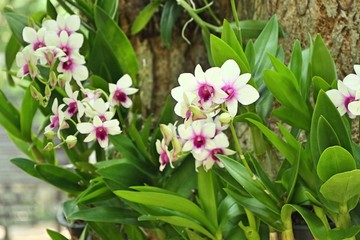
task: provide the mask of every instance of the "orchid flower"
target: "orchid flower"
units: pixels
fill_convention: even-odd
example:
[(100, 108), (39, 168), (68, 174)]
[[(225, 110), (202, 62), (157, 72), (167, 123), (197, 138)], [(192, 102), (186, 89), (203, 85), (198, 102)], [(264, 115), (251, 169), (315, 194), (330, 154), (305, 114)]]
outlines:
[(169, 151), (164, 139), (161, 141), (158, 139), (156, 142), (156, 149), (159, 155), (160, 168), (159, 166), (160, 171), (164, 171), (163, 170), (168, 163), (170, 164), (171, 168), (174, 168), (172, 162), (176, 161), (177, 159), (176, 155), (174, 154), (174, 150)]
[(83, 105), (80, 100), (76, 99), (78, 98), (79, 91), (77, 91), (73, 92), (69, 83), (66, 83), (65, 86), (65, 90), (68, 97), (67, 98), (63, 98), (64, 103), (68, 106), (65, 113), (66, 114), (68, 118), (70, 118), (75, 114), (77, 114), (77, 118), (79, 122), (80, 120), (80, 118), (84, 115), (85, 109)]
[(64, 104), (58, 105), (58, 102), (56, 98), (55, 98), (52, 105), (52, 111), (54, 115), (53, 114), (50, 118), (50, 124), (46, 127), (45, 128), (45, 135), (51, 135), (48, 133), (53, 132), (55, 132), (57, 129), (57, 135), (59, 139), (61, 138), (60, 135), (60, 130), (64, 129), (69, 127), (68, 123), (66, 123), (65, 119), (66, 115), (65, 114), (62, 110), (65, 105)]
[(23, 78), (26, 76), (30, 75), (30, 76), (33, 80), (37, 76), (39, 71), (36, 66), (37, 62), (37, 58), (34, 53), (33, 49), (29, 46), (26, 46), (22, 51), (17, 53), (16, 56), (16, 63), (19, 68), (20, 68), (18, 71), (17, 76)]
[(60, 35), (62, 31), (64, 31), (68, 33), (68, 35), (70, 35), (80, 29), (80, 20), (79, 16), (75, 15), (72, 15), (65, 17), (59, 13), (55, 22), (55, 20), (47, 20), (43, 22), (43, 26), (49, 31), (53, 31)]
[(111, 83), (109, 84), (109, 88), (110, 94), (109, 99), (111, 106), (115, 106), (119, 104), (126, 108), (130, 108), (132, 106), (132, 102), (128, 95), (132, 95), (138, 91), (138, 89), (134, 88), (131, 87), (132, 83), (132, 81), (131, 77), (127, 74), (126, 74), (120, 78), (115, 85)]
[(112, 119), (115, 113), (115, 111), (109, 110), (109, 103), (104, 101), (102, 98), (97, 98), (99, 99), (95, 100), (93, 104), (89, 106), (85, 105), (86, 107), (85, 112), (88, 117), (93, 118), (96, 116), (98, 116), (102, 121), (103, 122), (108, 121)]
[(46, 29), (44, 28), (40, 28), (36, 33), (36, 30), (30, 27), (24, 27), (22, 34), (23, 40), (28, 43), (35, 52), (38, 48), (45, 47), (46, 45), (44, 39), (46, 31)]
[(343, 79), (343, 83), (350, 89), (355, 90), (355, 91), (360, 89), (360, 65), (354, 65), (354, 68), (355, 74), (352, 73), (348, 75)]
[(50, 33), (45, 36), (45, 42), (47, 46), (54, 46), (59, 48), (66, 54), (66, 58), (62, 61), (66, 61), (68, 57), (72, 55), (73, 52), (78, 52), (81, 47), (83, 43), (84, 39), (83, 35), (79, 33), (74, 33), (70, 35), (65, 31), (62, 31), (59, 36), (55, 33)]
[(102, 148), (106, 148), (108, 146), (109, 142), (108, 135), (116, 135), (121, 133), (121, 130), (119, 126), (119, 121), (115, 119), (103, 122), (98, 116), (95, 116), (92, 123), (87, 122), (79, 123), (77, 124), (77, 128), (80, 133), (84, 134), (88, 134), (88, 135), (84, 140), (84, 142), (88, 142), (92, 141), (96, 139)]
[(60, 62), (57, 68), (58, 73), (63, 73), (64, 79), (68, 83), (73, 77), (79, 86), (82, 86), (80, 81), (83, 81), (87, 79), (89, 74), (88, 69), (84, 66), (85, 62), (84, 57), (79, 54), (75, 52), (67, 58), (63, 59), (63, 60), (67, 60), (63, 62)]
[(247, 84), (251, 77), (250, 73), (247, 73), (240, 75), (240, 69), (237, 64), (234, 60), (227, 60), (221, 67), (221, 74), (223, 85), (221, 88), (227, 95), (225, 99), (225, 103), (228, 110), (231, 116), (233, 117), (237, 114), (238, 106), (238, 101), (243, 105), (248, 105), (253, 103), (259, 98), (259, 94), (257, 90), (251, 85)]

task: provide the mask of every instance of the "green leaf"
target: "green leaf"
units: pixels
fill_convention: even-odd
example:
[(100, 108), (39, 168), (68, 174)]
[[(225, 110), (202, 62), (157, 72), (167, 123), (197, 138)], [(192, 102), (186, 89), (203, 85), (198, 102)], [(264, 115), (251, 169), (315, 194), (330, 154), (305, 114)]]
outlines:
[[(250, 66), (247, 59), (245, 54), (242, 48), (241, 44), (235, 34), (234, 30), (226, 19), (224, 19), (222, 32), (221, 37), (221, 39), (225, 42), (235, 51), (242, 61), (246, 66), (246, 68), (250, 73)], [(243, 73), (243, 71), (246, 69), (241, 69)]]
[(36, 168), (36, 163), (33, 161), (28, 159), (20, 158), (14, 158), (9, 161), (14, 164), (28, 174), (34, 177), (42, 179), (38, 172), (36, 171), (35, 166)]
[(21, 139), (23, 138), (22, 135), (20, 128), (20, 116), (19, 112), (14, 106), (7, 98), (4, 93), (0, 90), (0, 106), (1, 104), (0, 113), (0, 124), (10, 133), (15, 137)]
[(263, 184), (259, 178), (251, 176), (249, 174), (245, 167), (240, 163), (226, 156), (220, 155), (218, 157), (232, 177), (239, 183), (243, 186), (246, 191), (255, 198), (257, 199), (269, 209), (272, 212), (276, 214), (280, 214), (280, 210), (278, 206), (279, 201), (276, 201), (265, 192), (263, 188)]
[(251, 70), (253, 70), (255, 65), (255, 56), (256, 56), (253, 42), (251, 40), (247, 42), (245, 50), (245, 54), (248, 60), (249, 64)]
[(334, 80), (337, 80), (337, 76), (335, 64), (333, 59), (329, 51), (320, 35), (317, 35), (313, 45), (312, 60), (311, 58), (312, 68), (312, 77), (317, 76), (322, 77), (320, 78), (324, 79), (330, 86)]
[(321, 90), (326, 91), (330, 89), (331, 89), (331, 85), (327, 83), (324, 79), (318, 76), (314, 76), (312, 79), (313, 84), (314, 98), (315, 99), (317, 99), (319, 91)]
[(198, 221), (206, 227), (211, 232), (215, 232), (215, 226), (211, 224), (211, 223), (203, 211), (195, 204), (189, 200), (185, 198), (176, 195), (164, 193), (152, 192), (138, 192), (121, 190), (119, 191), (114, 191), (114, 193), (120, 197), (130, 201), (146, 205), (161, 207), (176, 211), (192, 218)]
[(26, 27), (28, 22), (28, 18), (25, 16), (14, 12), (9, 8), (4, 8), (3, 12), (4, 12), (5, 17), (12, 32), (19, 43), (21, 43), (22, 46), (24, 46), (28, 43), (25, 43), (22, 37), (22, 32), (24, 27)]
[(94, 74), (92, 74), (89, 79), (89, 81), (92, 87), (97, 88), (99, 88), (106, 92), (109, 92), (109, 86), (108, 82), (101, 77)]
[(299, 151), (298, 154), (298, 156), (293, 163), (290, 170), (290, 178), (288, 179), (287, 186), (288, 186), (287, 190), (287, 194), (286, 203), (288, 203), (291, 201), (295, 188), (297, 181), (298, 174), (300, 165), (301, 157), (301, 151)]
[(49, 236), (50, 236), (52, 240), (69, 240), (66, 237), (59, 233), (49, 229), (47, 229), (47, 232)]
[(321, 180), (325, 182), (332, 176), (339, 173), (350, 171), (356, 169), (356, 165), (354, 157), (345, 149), (339, 146), (328, 147), (321, 155), (317, 167), (317, 172)]
[(149, 221), (157, 220), (169, 223), (169, 224), (184, 227), (189, 228), (197, 231), (203, 234), (211, 239), (216, 239), (212, 234), (200, 225), (196, 223), (196, 222), (183, 217), (175, 216), (143, 216), (139, 217), (140, 222), (141, 221)]
[(340, 143), (339, 139), (334, 130), (328, 121), (322, 116), (320, 116), (318, 123), (318, 147), (320, 151), (321, 152), (325, 150), (328, 147), (336, 145), (340, 145)]
[(331, 177), (321, 186), (320, 191), (321, 193), (326, 199), (340, 203), (345, 203), (355, 196), (360, 195), (360, 187), (359, 189), (360, 181), (360, 172), (359, 168), (354, 170), (340, 173), (336, 174)]
[[(351, 140), (348, 130), (341, 117), (338, 111), (325, 92), (321, 90), (319, 93), (312, 118), (310, 136), (310, 144), (311, 150), (315, 165), (316, 166), (322, 151), (319, 148), (319, 142), (324, 141), (318, 139), (319, 135), (318, 136), (319, 131), (318, 129), (320, 118), (322, 117), (326, 119), (328, 123), (332, 128), (334, 132), (338, 138), (341, 146), (351, 153), (352, 153)], [(321, 135), (322, 138), (327, 138), (327, 135)], [(324, 130), (321, 131), (324, 132)]]
[(347, 239), (351, 239), (351, 238), (356, 236), (360, 231), (360, 226), (358, 225), (356, 226), (352, 226), (345, 229), (337, 229), (339, 228), (332, 229), (329, 231), (326, 239), (330, 240)]
[[(118, 75), (128, 73), (131, 77), (136, 86), (137, 81), (136, 75), (138, 71), (139, 67), (137, 58), (134, 50), (131, 43), (124, 32), (120, 29), (116, 22), (111, 19), (104, 10), (97, 6), (95, 8), (95, 21), (97, 29), (98, 30), (97, 35), (103, 35), (103, 45), (107, 46), (110, 51), (116, 56), (116, 61), (118, 65), (121, 69), (121, 73)], [(95, 61), (98, 65), (99, 61), (96, 61), (96, 56), (93, 55)], [(113, 79), (113, 81), (117, 81), (117, 79)], [(100, 48), (99, 51), (103, 51)]]
[(300, 84), (300, 83), (302, 75), (302, 63), (303, 63), (302, 59), (302, 55), (300, 43), (297, 39), (294, 44), (290, 61), (289, 66), (290, 70), (291, 70), (295, 77), (298, 81), (299, 86)]
[(52, 19), (56, 19), (57, 17), (57, 13), (56, 9), (53, 4), (52, 4), (50, 0), (47, 0), (46, 5), (46, 9), (47, 13)]
[(61, 167), (45, 164), (37, 164), (35, 167), (36, 171), (38, 172), (42, 179), (53, 185), (58, 188), (67, 192), (76, 194), (81, 192), (82, 191), (86, 189), (85, 184), (83, 179), (78, 175), (72, 172)]
[(249, 210), (253, 213), (268, 225), (274, 228), (279, 231), (283, 231), (284, 227), (280, 220), (280, 210), (279, 213), (274, 213), (273, 211), (269, 211), (268, 207), (262, 202), (253, 197), (246, 197), (232, 190), (225, 188), (227, 189), (224, 189), (226, 193), (236, 200), (238, 204)]
[(32, 124), (35, 113), (37, 110), (39, 105), (37, 101), (32, 97), (31, 92), (31, 84), (26, 90), (23, 99), (21, 108), (20, 121), (21, 131), (24, 138), (26, 140), (30, 142), (32, 139)]
[(271, 67), (270, 59), (268, 58), (267, 53), (269, 53), (272, 55), (276, 55), (277, 50), (278, 46), (278, 24), (276, 16), (273, 16), (266, 25), (265, 27), (254, 43), (254, 49), (256, 54), (255, 57), (255, 66), (253, 72), (254, 77), (257, 84), (259, 87), (262, 83), (262, 78), (263, 72), (267, 69)]
[[(5, 53), (6, 70), (9, 72), (10, 72), (13, 64), (16, 58), (16, 54), (17, 54), (21, 47), (21, 45), (16, 39), (14, 34), (12, 34), (6, 46)], [(12, 77), (10, 73), (7, 73), (9, 82), (10, 85), (14, 85), (14, 83)]]
[(216, 178), (211, 170), (207, 172), (202, 168), (200, 166), (198, 174), (198, 189), (199, 197), (201, 204), (203, 210), (214, 226), (218, 226), (217, 210), (216, 187), (215, 189), (216, 183), (213, 181), (216, 181)]
[(96, 207), (88, 208), (77, 211), (68, 216), (68, 220), (82, 220), (88, 222), (88, 221), (93, 222), (102, 222), (124, 224), (138, 224), (137, 218), (139, 217), (139, 214), (131, 210), (117, 207), (107, 206), (98, 206)]
[[(148, 151), (147, 147), (143, 141), (142, 137), (137, 129), (136, 130), (135, 122), (133, 122), (126, 130), (129, 136), (131, 137), (140, 153), (149, 160), (154, 160), (155, 163), (155, 159), (153, 159)], [(157, 164), (157, 161), (156, 162)]]
[(119, 239), (119, 227), (117, 224), (109, 223), (91, 222), (86, 223), (100, 236), (100, 239), (105, 240), (112, 240)]
[(141, 31), (148, 23), (154, 14), (158, 9), (161, 3), (161, 1), (159, 0), (153, 0), (141, 10), (139, 14), (134, 21), (131, 27), (131, 34), (135, 34)]
[(210, 35), (210, 46), (211, 50), (212, 58), (214, 62), (215, 66), (221, 67), (221, 66), (226, 60), (231, 59), (235, 60), (239, 66), (241, 70), (242, 73), (249, 73), (250, 69), (239, 56), (226, 42), (219, 38), (214, 35)]
[(115, 20), (116, 16), (118, 12), (118, 7), (119, 1), (117, 0), (97, 0), (96, 3), (96, 5), (102, 9), (110, 18)]
[(76, 203), (90, 203), (95, 202), (101, 200), (105, 200), (115, 196), (114, 195), (111, 190), (107, 187), (103, 181), (95, 181), (95, 179), (92, 179), (92, 180), (89, 187), (80, 194), (79, 195), (76, 199)]
[(175, 23), (179, 17), (182, 9), (180, 5), (178, 5), (176, 1), (166, 1), (166, 2), (162, 11), (162, 13), (160, 21), (160, 36), (165, 46), (166, 47), (170, 47), (171, 44), (172, 30)]

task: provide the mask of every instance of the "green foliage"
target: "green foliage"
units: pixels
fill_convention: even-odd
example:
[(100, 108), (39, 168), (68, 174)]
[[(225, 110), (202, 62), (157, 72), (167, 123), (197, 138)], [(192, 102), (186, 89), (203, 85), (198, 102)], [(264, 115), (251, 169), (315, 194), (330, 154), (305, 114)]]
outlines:
[(148, 23), (158, 9), (161, 3), (161, 1), (159, 0), (153, 0), (143, 8), (137, 17), (134, 21), (131, 27), (131, 34), (136, 34), (142, 30)]

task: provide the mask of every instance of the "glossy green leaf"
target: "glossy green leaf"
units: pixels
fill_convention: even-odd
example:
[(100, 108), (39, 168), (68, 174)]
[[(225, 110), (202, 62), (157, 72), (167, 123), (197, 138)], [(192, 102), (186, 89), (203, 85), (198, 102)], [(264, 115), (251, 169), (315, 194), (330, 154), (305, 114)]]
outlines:
[[(155, 163), (155, 159), (153, 159), (148, 151), (147, 146), (144, 144), (147, 142), (143, 142), (142, 136), (141, 135), (137, 129), (135, 125), (135, 122), (134, 122), (130, 124), (126, 130), (128, 134), (132, 139), (140, 153), (150, 161), (153, 160), (154, 160)], [(157, 165), (157, 160), (156, 163)]]
[(340, 142), (338, 137), (334, 130), (328, 121), (322, 116), (320, 116), (318, 123), (318, 147), (320, 151), (321, 152), (325, 150), (328, 147), (336, 145), (340, 145)]
[(47, 232), (49, 236), (50, 236), (52, 240), (69, 240), (66, 237), (59, 233), (49, 229), (47, 229)]
[[(127, 72), (130, 75), (135, 85), (136, 85), (137, 81), (136, 75), (138, 71), (139, 67), (137, 58), (134, 50), (131, 43), (124, 32), (120, 29), (116, 22), (109, 17), (106, 12), (99, 7), (95, 7), (95, 19), (97, 30), (98, 30), (97, 35), (103, 35), (102, 44), (106, 46), (109, 51), (116, 57), (116, 61), (118, 65), (121, 69), (121, 73), (119, 73), (119, 77)], [(98, 65), (100, 60), (95, 58), (97, 57), (93, 55), (94, 60)], [(119, 79), (113, 79), (113, 81), (117, 81)], [(100, 52), (104, 49), (99, 49)]]
[(153, 0), (148, 4), (141, 10), (139, 14), (134, 21), (131, 27), (131, 34), (135, 34), (141, 31), (148, 23), (152, 17), (158, 9), (161, 3), (161, 1), (159, 0)]
[(215, 226), (211, 224), (211, 223), (203, 211), (195, 204), (189, 200), (185, 198), (176, 195), (164, 193), (152, 192), (138, 192), (121, 190), (119, 191), (114, 191), (114, 193), (120, 197), (130, 201), (146, 205), (161, 207), (176, 211), (180, 213), (190, 217), (198, 221), (206, 227), (211, 232), (215, 232)]
[(317, 99), (318, 94), (320, 90), (326, 91), (331, 89), (331, 85), (327, 83), (324, 79), (318, 76), (314, 76), (312, 79), (313, 84), (314, 98), (315, 99)]
[(337, 229), (339, 228), (332, 229), (329, 231), (326, 239), (331, 240), (346, 239), (350, 239), (353, 237), (354, 237), (359, 234), (360, 230), (360, 226), (356, 225), (358, 226), (352, 226), (345, 229)]
[(206, 238), (204, 237), (202, 237), (198, 234), (191, 230), (187, 228), (185, 230), (189, 239), (190, 240), (206, 240)]
[(171, 43), (172, 34), (172, 30), (175, 24), (175, 23), (179, 17), (182, 9), (180, 5), (178, 5), (176, 1), (166, 1), (166, 2), (162, 11), (162, 13), (160, 21), (160, 36), (164, 45), (167, 47), (170, 47)]
[[(325, 92), (321, 91), (320, 90), (317, 100), (312, 118), (310, 136), (310, 144), (312, 155), (316, 165), (321, 154), (321, 150), (319, 148), (319, 144), (322, 140), (318, 140), (319, 134), (318, 125), (321, 117), (325, 118), (334, 131), (339, 140), (341, 146), (351, 153), (352, 153), (351, 140), (348, 130), (341, 117), (338, 111)], [(321, 135), (321, 137), (328, 137), (325, 135)]]
[(87, 224), (93, 229), (100, 238), (102, 240), (112, 240), (119, 239), (120, 231), (119, 232), (119, 227), (117, 224), (111, 223), (92, 222), (88, 222)]
[(317, 172), (320, 179), (325, 182), (332, 176), (336, 174), (356, 169), (356, 165), (355, 160), (349, 152), (343, 148), (339, 146), (328, 147), (321, 155), (317, 167)]
[(302, 76), (302, 55), (300, 43), (297, 39), (294, 44), (290, 61), (289, 66), (290, 70), (291, 70), (295, 77), (298, 80), (299, 84)]
[(97, 88), (99, 88), (106, 92), (109, 92), (109, 86), (108, 82), (99, 76), (98, 76), (94, 74), (92, 74), (89, 79), (89, 81), (92, 87)]
[(94, 178), (91, 182), (90, 186), (84, 191), (76, 198), (76, 203), (88, 203), (95, 202), (101, 200), (109, 199), (110, 198), (115, 196), (112, 192), (106, 185), (103, 181), (94, 181)]
[(82, 220), (88, 222), (88, 221), (93, 222), (103, 222), (123, 224), (137, 224), (137, 219), (139, 216), (139, 214), (131, 210), (117, 207), (107, 206), (99, 206), (90, 208), (82, 209), (71, 214), (68, 218), (70, 220)]
[(148, 143), (150, 137), (151, 129), (152, 131), (152, 126), (153, 116), (151, 115), (149, 116), (148, 116), (143, 125), (141, 131), (140, 129), (140, 133), (142, 140), (145, 144)]
[(247, 73), (251, 72), (249, 67), (240, 57), (226, 42), (219, 38), (214, 35), (210, 35), (210, 46), (211, 50), (212, 58), (214, 62), (215, 66), (221, 67), (221, 66), (226, 60), (231, 59), (235, 60), (239, 66), (241, 70), (242, 73)]
[(295, 211), (296, 211), (302, 216), (314, 237), (318, 239), (327, 239), (326, 236), (327, 232), (325, 227), (319, 218), (313, 213), (301, 206), (293, 204), (287, 204), (282, 207), (281, 214), (281, 218), (283, 222), (287, 222), (290, 220), (291, 223), (291, 214)]
[(96, 3), (97, 6), (104, 10), (104, 12), (106, 12), (110, 18), (115, 20), (116, 16), (118, 12), (118, 7), (119, 1), (117, 0), (97, 0)]
[(14, 158), (9, 161), (14, 164), (28, 174), (34, 177), (42, 179), (41, 178), (41, 177), (38, 172), (37, 172), (35, 168), (36, 164), (34, 161), (28, 159), (22, 158)]
[(331, 177), (321, 186), (320, 191), (321, 193), (326, 199), (340, 203), (345, 203), (355, 196), (360, 195), (360, 187), (359, 189), (360, 181), (360, 169), (349, 171), (336, 174)]
[(169, 223), (169, 224), (183, 227), (192, 229), (198, 231), (198, 232), (203, 234), (211, 239), (215, 239), (215, 238), (210, 232), (200, 225), (195, 221), (183, 217), (177, 216), (142, 216), (138, 218), (141, 221), (152, 221), (157, 220)]
[(16, 38), (19, 43), (24, 46), (26, 45), (22, 37), (22, 32), (24, 27), (26, 27), (28, 22), (28, 18), (25, 16), (14, 12), (9, 8), (4, 8), (3, 12), (10, 28), (12, 32)]
[(237, 203), (231, 196), (227, 195), (218, 205), (219, 226), (219, 227), (223, 229), (224, 229), (224, 226), (229, 223), (230, 220), (231, 222), (231, 219), (235, 218), (245, 213), (244, 209), (240, 206)]
[(275, 200), (266, 193), (265, 189), (262, 188), (263, 184), (259, 178), (251, 176), (249, 174), (245, 167), (240, 163), (226, 156), (220, 155), (218, 157), (223, 164), (226, 169), (235, 180), (242, 185), (247, 192), (251, 195), (257, 199), (269, 209), (272, 212), (279, 215), (280, 211), (278, 205), (279, 202)]
[(30, 87), (26, 88), (25, 94), (23, 98), (21, 109), (20, 120), (21, 132), (25, 140), (29, 141), (29, 143), (32, 139), (32, 124), (34, 116), (37, 110), (39, 105), (37, 101), (32, 97)]
[(214, 172), (210, 171), (206, 172), (203, 168), (200, 167), (198, 171), (198, 193), (202, 208), (207, 216), (215, 227), (216, 226), (218, 225), (217, 210), (217, 201), (216, 194), (217, 192), (215, 186), (216, 188), (216, 176), (212, 173)]
[(49, 16), (53, 19), (56, 19), (57, 17), (57, 13), (56, 9), (53, 4), (52, 4), (50, 0), (47, 0), (46, 5), (46, 11)]
[(255, 57), (255, 64), (253, 73), (255, 81), (259, 87), (262, 83), (262, 78), (263, 72), (267, 69), (271, 67), (271, 62), (267, 55), (269, 52), (271, 55), (275, 55), (278, 47), (278, 24), (276, 16), (273, 16), (266, 25), (265, 27), (254, 43)]
[(335, 64), (333, 59), (329, 51), (320, 35), (317, 35), (313, 45), (312, 60), (312, 77), (317, 76), (322, 77), (320, 78), (324, 79), (330, 86), (334, 80), (337, 80), (337, 76)]
[(232, 27), (226, 19), (224, 19), (222, 32), (221, 37), (221, 39), (225, 42), (235, 51), (242, 61), (246, 66), (246, 68), (250, 73), (250, 66), (247, 59), (242, 47), (241, 42), (239, 42), (238, 38), (237, 38), (233, 28)]
[(269, 211), (268, 207), (262, 202), (260, 202), (257, 198), (251, 197), (246, 197), (232, 190), (225, 188), (227, 189), (224, 189), (226, 193), (236, 200), (240, 205), (249, 210), (268, 225), (281, 232), (284, 228), (283, 224), (281, 223), (280, 216), (280, 210), (278, 214), (277, 214), (272, 211)]
[(42, 164), (37, 164), (35, 167), (36, 171), (38, 172), (42, 179), (53, 185), (66, 192), (73, 193), (79, 193), (84, 190), (85, 190), (86, 187), (83, 179), (78, 175), (64, 168), (52, 165)]
[(295, 190), (300, 165), (301, 157), (301, 153), (299, 150), (298, 155), (292, 165), (290, 171), (290, 178), (288, 179), (287, 186), (287, 198), (286, 203), (292, 202), (291, 201), (292, 197)]

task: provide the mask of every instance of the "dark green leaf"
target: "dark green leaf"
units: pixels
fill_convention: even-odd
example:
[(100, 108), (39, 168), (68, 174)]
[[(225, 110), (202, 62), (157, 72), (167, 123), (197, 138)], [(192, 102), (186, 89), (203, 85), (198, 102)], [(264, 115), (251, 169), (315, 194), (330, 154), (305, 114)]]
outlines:
[(9, 8), (4, 8), (3, 12), (11, 30), (14, 35), (19, 43), (24, 46), (26, 45), (22, 37), (22, 32), (24, 27), (26, 27), (28, 22), (28, 18), (25, 16), (14, 12)]
[(109, 223), (91, 222), (86, 223), (100, 236), (100, 239), (105, 240), (112, 240), (119, 239), (120, 233), (120, 232), (119, 228), (117, 224)]
[(299, 86), (300, 84), (300, 83), (302, 75), (302, 55), (300, 43), (297, 39), (294, 44), (290, 61), (289, 66), (290, 69), (293, 73), (295, 77), (298, 81)]
[(150, 161), (152, 160), (156, 161), (157, 160), (153, 159), (148, 151), (147, 147), (143, 141), (142, 137), (139, 132), (136, 128), (135, 123), (132, 123), (126, 130), (128, 134), (132, 139), (140, 153), (148, 160)]
[(245, 50), (245, 54), (248, 60), (251, 71), (252, 70), (254, 69), (255, 61), (255, 51), (253, 42), (251, 40), (247, 42)]
[(22, 135), (20, 128), (20, 116), (19, 112), (14, 106), (7, 98), (4, 93), (0, 90), (0, 106), (1, 104), (0, 113), (0, 124), (10, 133), (15, 137), (21, 139), (23, 138)]
[(33, 161), (28, 159), (20, 158), (14, 158), (10, 160), (10, 161), (25, 172), (30, 175), (34, 177), (42, 179), (41, 178), (41, 177), (37, 171), (36, 172), (35, 166), (36, 168), (36, 163)]
[(321, 152), (325, 150), (327, 148), (331, 146), (338, 145), (340, 145), (340, 142), (338, 137), (334, 130), (328, 121), (322, 116), (320, 116), (318, 123), (318, 138), (317, 136), (318, 142), (318, 148), (320, 151)]
[(332, 229), (329, 231), (326, 239), (331, 240), (346, 239), (350, 239), (355, 236), (360, 232), (360, 226), (352, 226), (345, 229), (341, 229), (335, 228), (337, 229)]
[(79, 193), (84, 190), (86, 189), (85, 184), (83, 179), (78, 175), (64, 168), (51, 165), (43, 164), (37, 164), (35, 168), (43, 180), (44, 180), (58, 188), (70, 193)]
[[(110, 50), (116, 58), (116, 62), (121, 69), (121, 75), (128, 73), (131, 77), (136, 86), (137, 81), (136, 75), (139, 69), (138, 62), (136, 55), (131, 43), (123, 31), (118, 27), (117, 23), (110, 18), (105, 11), (99, 7), (95, 7), (95, 20), (98, 31), (97, 35), (103, 35), (102, 44), (108, 47), (108, 50)], [(94, 60), (98, 65), (99, 61)], [(113, 79), (114, 82), (118, 79)], [(98, 49), (101, 51), (103, 49)], [(96, 56), (94, 56), (96, 60)]]
[(52, 19), (56, 19), (57, 17), (57, 13), (56, 9), (53, 4), (52, 4), (50, 0), (47, 0), (46, 5), (46, 9), (47, 13)]
[(212, 171), (205, 172), (205, 170), (201, 167), (199, 168), (198, 177), (198, 189), (199, 197), (201, 204), (203, 210), (214, 226), (218, 226), (217, 209), (217, 203), (216, 194), (217, 192), (215, 187), (216, 185), (216, 178)]
[(162, 11), (162, 13), (160, 21), (160, 34), (162, 41), (166, 47), (170, 47), (171, 43), (172, 31), (173, 28), (175, 23), (179, 17), (182, 9), (180, 5), (178, 5), (176, 1), (166, 1), (166, 2)]
[(159, 0), (153, 0), (141, 10), (139, 14), (134, 21), (131, 28), (131, 34), (135, 34), (141, 31), (148, 23), (154, 14), (158, 9), (161, 3), (161, 1)]
[[(19, 50), (20, 50), (21, 46), (21, 45), (16, 39), (14, 34), (12, 34), (6, 46), (5, 53), (5, 57), (6, 67), (7, 71), (10, 72), (13, 64), (16, 58), (16, 55)], [(11, 74), (9, 72), (8, 74), (9, 85), (14, 85), (14, 83)]]
[(312, 56), (312, 77), (317, 76), (322, 77), (320, 78), (324, 79), (330, 86), (334, 80), (337, 80), (337, 76), (335, 64), (333, 59), (329, 51), (320, 35), (317, 35), (315, 40), (314, 42)]
[(331, 85), (327, 83), (324, 79), (318, 76), (314, 76), (312, 79), (313, 84), (314, 98), (316, 101), (319, 91), (321, 90), (326, 91), (330, 89), (331, 87)]
[(107, 13), (110, 18), (115, 20), (115, 18), (118, 12), (118, 7), (119, 1), (117, 0), (97, 0), (96, 2), (97, 6), (101, 8), (105, 12)]

